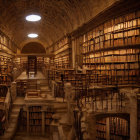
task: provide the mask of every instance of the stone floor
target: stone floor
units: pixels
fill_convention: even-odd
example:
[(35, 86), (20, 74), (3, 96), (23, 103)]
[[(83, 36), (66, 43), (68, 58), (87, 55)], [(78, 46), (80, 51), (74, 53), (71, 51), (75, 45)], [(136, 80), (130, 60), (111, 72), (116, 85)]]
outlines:
[(37, 71), (37, 74), (34, 76), (36, 77), (30, 78), (29, 79), (25, 71), (21, 73), (21, 75), (16, 79), (18, 80), (31, 79), (45, 79), (45, 76), (41, 73), (43, 72)]

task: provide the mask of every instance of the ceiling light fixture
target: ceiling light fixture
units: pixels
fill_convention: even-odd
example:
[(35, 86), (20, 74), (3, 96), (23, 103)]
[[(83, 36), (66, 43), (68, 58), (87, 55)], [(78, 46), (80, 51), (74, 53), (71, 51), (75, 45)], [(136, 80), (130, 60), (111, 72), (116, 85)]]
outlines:
[(28, 34), (28, 37), (31, 38), (37, 38), (38, 36), (38, 34), (34, 33)]
[(32, 15), (34, 14), (26, 16), (26, 20), (28, 21), (35, 22), (41, 20), (41, 16), (37, 15)]

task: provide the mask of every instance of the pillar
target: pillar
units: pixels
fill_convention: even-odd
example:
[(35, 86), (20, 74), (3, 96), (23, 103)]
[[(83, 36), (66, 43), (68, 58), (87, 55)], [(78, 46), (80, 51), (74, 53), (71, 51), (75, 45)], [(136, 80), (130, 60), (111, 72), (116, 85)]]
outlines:
[(90, 113), (89, 113), (86, 119), (87, 119), (87, 131), (89, 135), (89, 140), (96, 140), (96, 118), (92, 112)]
[(10, 87), (12, 99), (13, 102), (15, 100), (17, 95), (16, 86), (17, 83), (16, 82), (12, 82), (11, 85), (11, 89)]
[[(137, 101), (136, 94), (135, 96), (131, 96), (130, 101), (130, 140), (137, 140)], [(134, 92), (133, 94), (135, 94)]]
[(137, 140), (137, 124), (138, 126), (137, 121), (137, 94), (139, 91), (139, 89), (135, 88), (136, 89), (128, 88), (124, 88), (126, 89), (122, 89), (121, 88), (120, 93), (125, 93), (127, 97), (129, 100), (129, 106), (127, 108), (128, 112), (130, 115), (130, 140)]

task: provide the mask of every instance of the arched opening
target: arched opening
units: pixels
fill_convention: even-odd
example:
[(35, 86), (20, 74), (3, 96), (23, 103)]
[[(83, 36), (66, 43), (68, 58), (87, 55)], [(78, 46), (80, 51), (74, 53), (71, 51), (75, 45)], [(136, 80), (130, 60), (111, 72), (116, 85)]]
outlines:
[(109, 140), (107, 139), (114, 140), (129, 140), (130, 138), (130, 119), (128, 114), (104, 114), (100, 115), (97, 115), (96, 118), (96, 138), (97, 140), (100, 139), (104, 139)]
[(21, 53), (26, 54), (41, 54), (39, 53), (44, 54), (46, 53), (45, 48), (39, 43), (35, 42), (31, 42), (29, 43), (28, 43), (22, 48)]

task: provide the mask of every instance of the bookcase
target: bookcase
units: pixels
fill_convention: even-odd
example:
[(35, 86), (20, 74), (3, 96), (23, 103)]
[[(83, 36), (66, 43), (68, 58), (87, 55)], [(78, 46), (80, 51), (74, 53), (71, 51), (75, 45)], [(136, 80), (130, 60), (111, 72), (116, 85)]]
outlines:
[(40, 70), (41, 70), (42, 65), (43, 67), (44, 61), (44, 57), (37, 57), (37, 69)]
[(130, 136), (129, 131), (129, 124), (127, 120), (121, 118), (115, 117), (110, 117), (110, 140), (117, 140), (115, 139), (120, 140), (129, 140), (129, 134)]
[(35, 56), (28, 56), (28, 64), (27, 73), (29, 76), (29, 72), (34, 72), (36, 75), (37, 71), (37, 57)]
[(48, 136), (50, 135), (50, 131), (51, 123), (53, 119), (52, 116), (54, 113), (54, 109), (52, 107), (48, 106), (32, 105), (28, 106), (27, 106), (21, 109), (20, 114), (19, 121), (20, 125), (19, 126), (19, 130), (22, 131), (29, 133), (31, 135), (44, 135)]
[(17, 52), (17, 47), (10, 39), (10, 38), (0, 31), (0, 52), (3, 52), (9, 55), (15, 55), (13, 54)]
[(92, 30), (83, 35), (83, 42), (81, 43), (83, 59), (83, 66), (87, 67), (92, 70), (93, 70), (93, 74), (91, 75), (95, 75), (93, 81), (95, 81), (100, 84), (106, 85), (127, 84), (139, 84), (140, 79), (137, 77), (139, 77), (140, 69), (140, 51), (139, 47), (140, 41), (140, 29), (139, 31), (140, 23), (140, 11), (136, 11), (119, 17), (114, 18), (98, 26)]
[(57, 69), (62, 68), (70, 68), (71, 59), (72, 55), (71, 53), (72, 53), (70, 42), (70, 38), (69, 37), (65, 37), (53, 45), (54, 61), (55, 66)]
[(45, 112), (45, 134), (48, 135), (50, 134), (50, 126), (53, 119), (52, 116), (54, 114), (54, 110), (52, 108), (48, 107)]
[(96, 135), (96, 140), (106, 140), (106, 117), (105, 119), (101, 119), (97, 121), (96, 122), (96, 129), (97, 127), (96, 132), (97, 132)]
[(35, 135), (37, 134), (37, 136), (38, 134), (39, 136), (42, 131), (42, 117), (41, 106), (31, 106), (33, 107), (29, 107), (29, 133), (33, 134), (32, 133)]
[(12, 79), (12, 69), (13, 67), (12, 62), (12, 58), (4, 55), (0, 55), (0, 84), (3, 85), (9, 85)]
[[(108, 139), (113, 140), (129, 140), (130, 138), (129, 122), (128, 120), (115, 116), (117, 117), (113, 116), (115, 117), (110, 116), (110, 117), (101, 118), (96, 120), (96, 140), (104, 140)], [(109, 121), (106, 120), (109, 119)]]
[(25, 97), (27, 88), (27, 80), (17, 80), (17, 96), (21, 97)]

